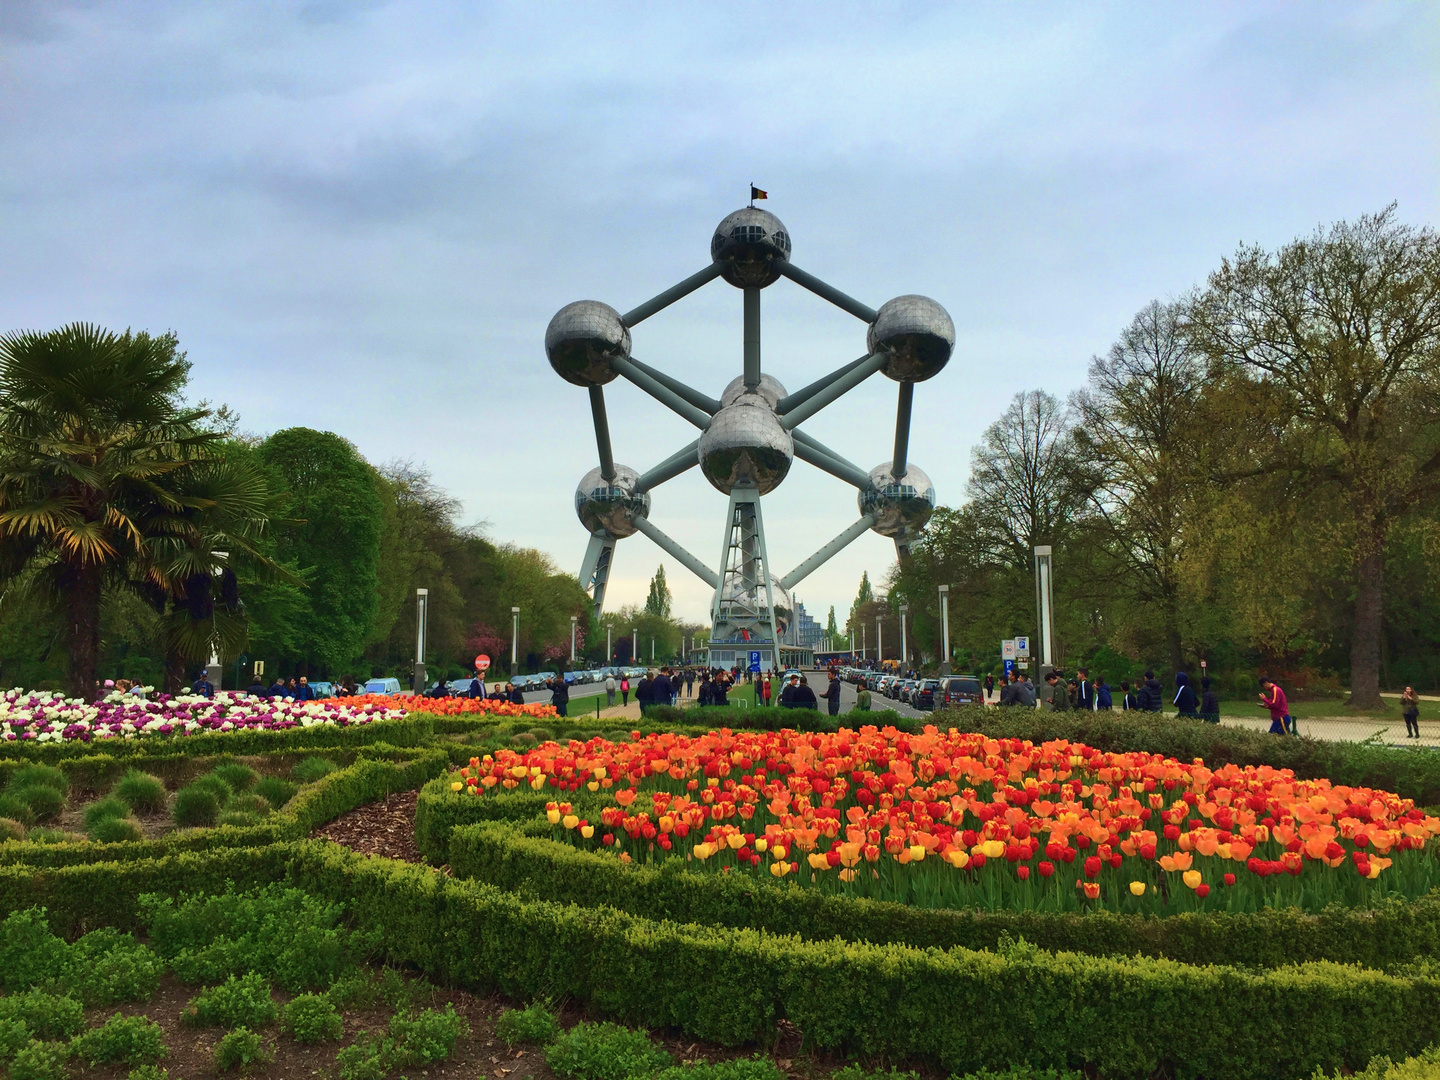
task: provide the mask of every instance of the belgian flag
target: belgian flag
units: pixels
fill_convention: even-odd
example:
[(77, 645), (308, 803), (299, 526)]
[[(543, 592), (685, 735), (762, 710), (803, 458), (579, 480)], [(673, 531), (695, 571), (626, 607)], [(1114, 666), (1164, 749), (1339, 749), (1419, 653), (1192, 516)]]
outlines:
[(752, 204), (757, 200), (764, 200), (768, 198), (768, 193), (758, 188), (753, 183), (750, 187), (750, 200)]

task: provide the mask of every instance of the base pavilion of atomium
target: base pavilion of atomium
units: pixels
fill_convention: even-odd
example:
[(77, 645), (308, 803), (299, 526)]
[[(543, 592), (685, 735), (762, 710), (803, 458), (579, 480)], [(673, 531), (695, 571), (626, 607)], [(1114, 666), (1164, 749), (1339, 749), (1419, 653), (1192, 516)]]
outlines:
[[(600, 301), (586, 300), (567, 304), (551, 319), (544, 343), (551, 366), (564, 380), (589, 390), (600, 464), (585, 475), (575, 493), (575, 509), (590, 538), (579, 577), (600, 615), (616, 542), (640, 531), (713, 589), (708, 664), (717, 668), (750, 663), (758, 652), (762, 669), (801, 662), (808, 651), (786, 641), (793, 622), (792, 589), (868, 529), (893, 539), (901, 559), (926, 524), (937, 498), (931, 481), (907, 456), (915, 384), (939, 374), (954, 348), (954, 323), (941, 305), (922, 295), (902, 295), (872, 309), (794, 265), (790, 234), (775, 214), (749, 206), (724, 217), (712, 236), (710, 265), (625, 314)], [(634, 357), (631, 331), (641, 322), (718, 277), (743, 293), (743, 369), (715, 399)], [(792, 393), (761, 369), (761, 292), (783, 276), (866, 323), (865, 354)], [(770, 572), (761, 500), (786, 480), (796, 457), (856, 487), (859, 516), (854, 523), (786, 574)], [(805, 433), (799, 425), (879, 371), (899, 385), (892, 458), (866, 471)], [(643, 473), (613, 460), (603, 386), (621, 376), (697, 427), (698, 437)], [(690, 553), (650, 521), (653, 489), (698, 465), (709, 482), (728, 499), (717, 569)]]

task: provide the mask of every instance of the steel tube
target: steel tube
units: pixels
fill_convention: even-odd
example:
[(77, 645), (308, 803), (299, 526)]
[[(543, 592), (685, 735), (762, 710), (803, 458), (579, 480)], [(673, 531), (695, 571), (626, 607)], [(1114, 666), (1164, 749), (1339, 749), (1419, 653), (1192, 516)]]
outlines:
[(834, 457), (796, 439), (794, 449), (794, 456), (864, 491), (872, 487), (869, 474), (842, 459)]
[(795, 408), (870, 359), (868, 354), (852, 361), (801, 389), (782, 398), (777, 404), (777, 411), (782, 414), (787, 410)]
[(691, 404), (637, 367), (628, 358), (614, 357), (611, 362), (617, 371), (635, 385), (702, 430), (709, 425), (710, 415)]
[(759, 288), (747, 287), (743, 290), (743, 377), (746, 388), (752, 390), (759, 385), (761, 373), (761, 292)]
[(829, 404), (860, 384), (886, 364), (887, 356), (878, 353), (869, 356), (861, 363), (804, 402), (781, 414), (781, 423), (787, 430), (792, 429)]
[(899, 383), (894, 448), (892, 457), (891, 474), (897, 481), (903, 479), (907, 468), (908, 442), (910, 431), (913, 400), (914, 383), (907, 381)]
[(873, 324), (878, 313), (873, 309), (797, 267), (792, 263), (786, 261), (778, 264), (779, 271), (784, 276), (864, 322)]
[(614, 481), (616, 474), (603, 391), (603, 387), (591, 385), (589, 391), (593, 421), (602, 477), (607, 481)]
[(652, 378), (691, 404), (712, 415), (719, 410), (721, 402), (636, 359), (632, 356), (629, 361)]
[(621, 320), (627, 328), (632, 327), (711, 281), (720, 274), (720, 265), (712, 262), (708, 266), (621, 316)]
[(841, 454), (802, 431), (797, 430), (791, 433), (795, 443), (805, 445), (808, 449), (825, 456), (847, 468), (852, 475), (864, 475), (866, 483), (857, 485), (868, 491), (873, 486), (867, 473), (851, 462)]
[(717, 575), (647, 519), (638, 516), (633, 520), (638, 530), (644, 534), (703, 581), (713, 590), (718, 584)]
[(867, 513), (788, 573), (777, 579), (777, 583), (782, 588), (789, 590), (872, 527), (875, 519)]
[(636, 483), (635, 489), (637, 493), (648, 491), (662, 483), (679, 475), (698, 464), (698, 440), (695, 440), (667, 459), (640, 476)]

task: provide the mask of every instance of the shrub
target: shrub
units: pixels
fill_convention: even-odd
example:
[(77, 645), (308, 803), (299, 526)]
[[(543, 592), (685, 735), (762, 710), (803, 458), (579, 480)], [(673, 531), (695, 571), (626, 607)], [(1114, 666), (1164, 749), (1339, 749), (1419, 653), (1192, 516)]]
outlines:
[(20, 1049), (29, 1043), (33, 1034), (25, 1021), (17, 1017), (0, 1017), (0, 1063), (10, 1060)]
[(162, 781), (155, 777), (138, 769), (131, 768), (112, 788), (111, 796), (125, 802), (135, 813), (157, 813), (165, 808), (166, 794)]
[(155, 1065), (142, 1065), (130, 1070), (127, 1076), (127, 1080), (169, 1080), (168, 1071)]
[(212, 773), (199, 777), (186, 787), (212, 792), (220, 806), (226, 805), (235, 794), (234, 789), (224, 780)]
[(233, 792), (244, 792), (253, 787), (259, 778), (259, 774), (255, 770), (240, 762), (228, 762), (215, 767), (210, 774), (224, 782)]
[(242, 812), (247, 813), (257, 818), (263, 818), (271, 813), (272, 807), (268, 800), (259, 794), (243, 794), (235, 797), (226, 807), (226, 812)]
[(531, 728), (528, 733), (541, 743), (555, 740), (555, 734), (551, 729), (542, 727)]
[(33, 1040), (16, 1053), (9, 1066), (9, 1080), (64, 1080), (67, 1074), (65, 1066), (70, 1054), (69, 1043)]
[(186, 827), (206, 827), (215, 825), (220, 813), (220, 800), (212, 789), (193, 784), (179, 790), (176, 795), (172, 811), (173, 818), (177, 826)]
[(607, 1022), (582, 1022), (557, 1038), (545, 1051), (546, 1061), (554, 1072), (564, 1080), (628, 1080), (632, 1077), (649, 1075), (674, 1063), (669, 1053), (651, 1043), (647, 1034)]
[(539, 743), (534, 735), (527, 732), (514, 735), (510, 740), (510, 745), (517, 749), (529, 749), (534, 747)]
[(54, 844), (76, 842), (82, 842), (88, 838), (82, 834), (56, 828), (41, 827), (29, 829), (26, 837), (28, 841), (43, 844)]
[(1086, 1074), (1079, 1071), (1065, 1069), (1061, 1070), (1033, 1068), (1027, 1065), (1021, 1065), (1002, 1070), (982, 1070), (952, 1078), (952, 1080), (1087, 1080)]
[(242, 1026), (224, 1035), (215, 1045), (214, 1058), (217, 1069), (224, 1071), (236, 1068), (247, 1069), (252, 1065), (265, 1064), (273, 1060), (273, 1054), (265, 1045), (260, 1035)]
[(102, 1027), (90, 1029), (75, 1040), (75, 1052), (93, 1065), (103, 1063), (135, 1066), (157, 1062), (166, 1053), (161, 1026), (143, 1016), (125, 1017), (116, 1012)]
[(83, 813), (84, 825), (87, 833), (91, 832), (94, 826), (103, 821), (111, 819), (128, 817), (131, 809), (127, 803), (117, 798), (106, 798), (92, 803), (86, 807)]
[(182, 1013), (182, 1018), (193, 1024), (207, 1026), (226, 1026), (263, 1027), (273, 1022), (278, 1014), (277, 1006), (271, 997), (270, 986), (258, 973), (252, 972), (238, 978), (232, 975), (221, 985), (202, 990)]
[(63, 975), (69, 959), (66, 944), (51, 932), (44, 908), (32, 908), (12, 913), (0, 925), (0, 986), (12, 993), (46, 983)]
[(98, 843), (114, 843), (138, 841), (144, 839), (144, 833), (139, 823), (132, 818), (126, 817), (108, 817), (100, 820), (87, 830), (90, 839)]
[(296, 763), (291, 770), (291, 777), (302, 784), (311, 783), (335, 771), (338, 767), (335, 762), (327, 758), (317, 756), (306, 758)]
[(537, 1002), (522, 1010), (509, 1010), (501, 1015), (496, 1023), (496, 1035), (510, 1045), (521, 1043), (548, 1044), (554, 1040), (561, 1030), (555, 1015), (544, 1005)]
[(13, 789), (37, 785), (47, 786), (57, 791), (63, 796), (69, 792), (69, 780), (62, 770), (53, 766), (36, 763), (22, 766), (15, 770), (10, 779), (8, 786)]
[(6, 817), (0, 816), (0, 842), (11, 840), (24, 841), (26, 834), (26, 827), (21, 821)]
[(396, 1044), (394, 1065), (424, 1064), (448, 1057), (458, 1039), (468, 1031), (468, 1022), (455, 1012), (453, 1005), (447, 1003), (443, 1010), (428, 1009), (415, 1014), (401, 1013), (391, 1019), (390, 1032)]
[(0, 998), (0, 1020), (20, 1021), (26, 1026), (32, 1036), (42, 1040), (69, 1038), (84, 1028), (83, 1005), (70, 996), (58, 996), (38, 991), (32, 991)]
[(20, 822), (27, 827), (33, 824), (36, 820), (34, 812), (29, 805), (12, 794), (8, 793), (0, 793), (0, 817)]
[[(770, 1058), (756, 1056), (713, 1063), (699, 1062), (663, 1069), (655, 1076), (655, 1080), (784, 1080), (785, 1075)], [(869, 1076), (852, 1066), (833, 1073), (831, 1080), (869, 1080)], [(892, 1073), (894, 1080), (919, 1080), (915, 1073)], [(876, 1080), (886, 1080), (884, 1073), (876, 1075)], [(857, 1076), (846, 1076), (853, 1073)]]
[(37, 821), (53, 820), (63, 809), (65, 797), (63, 793), (52, 786), (37, 783), (21, 787), (12, 787), (10, 794), (28, 807)]
[(341, 1050), (337, 1056), (340, 1080), (383, 1080), (390, 1070), (389, 1061), (393, 1051), (393, 1041), (362, 1032), (355, 1042)]
[(133, 1001), (147, 1001), (157, 992), (165, 965), (156, 953), (135, 941), (132, 936), (103, 928), (85, 935), (72, 945), (72, 964), (68, 982), (86, 1004), (107, 1005)]
[(343, 1021), (331, 999), (325, 995), (312, 993), (298, 996), (285, 1005), (281, 1013), (281, 1027), (292, 1034), (297, 1041), (303, 1043), (314, 1043), (337, 1040), (343, 1035)]
[(292, 799), (298, 790), (298, 785), (278, 777), (268, 776), (259, 781), (255, 787), (254, 793), (267, 801), (273, 809), (279, 809)]
[(245, 828), (260, 824), (263, 820), (259, 815), (249, 812), (232, 810), (228, 809), (221, 813), (216, 821), (217, 826), (229, 826)]

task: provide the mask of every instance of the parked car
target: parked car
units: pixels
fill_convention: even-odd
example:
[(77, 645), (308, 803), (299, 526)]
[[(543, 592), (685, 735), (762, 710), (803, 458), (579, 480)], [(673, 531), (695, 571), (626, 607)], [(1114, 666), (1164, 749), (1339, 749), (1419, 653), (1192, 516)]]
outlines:
[(951, 677), (945, 681), (942, 704), (946, 706), (956, 706), (968, 704), (984, 704), (985, 700), (983, 685), (976, 679)]
[(929, 711), (935, 709), (937, 691), (939, 691), (940, 681), (935, 679), (920, 680), (919, 686), (912, 692), (912, 706), (918, 710)]
[(364, 686), (364, 693), (395, 695), (401, 693), (401, 684), (397, 678), (378, 678), (368, 680)]
[(316, 699), (327, 698), (335, 696), (335, 688), (332, 682), (326, 681), (311, 681), (309, 684), (313, 691)]

